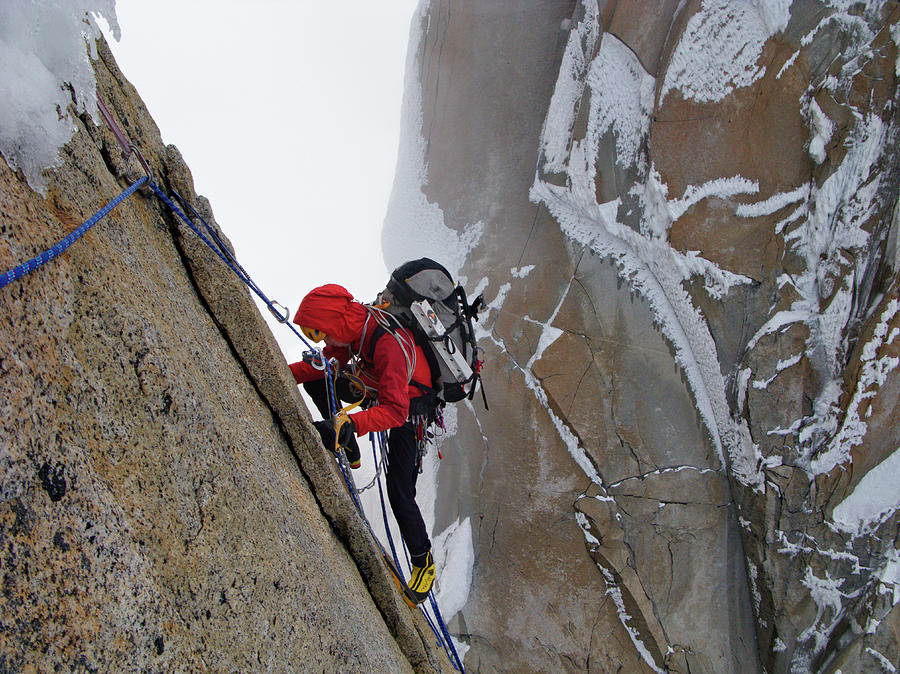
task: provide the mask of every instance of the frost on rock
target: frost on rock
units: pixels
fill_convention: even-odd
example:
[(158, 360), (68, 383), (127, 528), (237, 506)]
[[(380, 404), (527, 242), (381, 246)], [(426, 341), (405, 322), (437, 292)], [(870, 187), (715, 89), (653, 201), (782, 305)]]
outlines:
[(891, 35), (897, 49), (898, 54), (896, 59), (895, 66), (895, 75), (900, 78), (900, 22), (899, 22), (891, 27)]
[(826, 157), (825, 147), (830, 140), (834, 129), (834, 124), (825, 114), (821, 109), (817, 102), (813, 99), (810, 103), (811, 126), (815, 134), (810, 141), (809, 150), (810, 155), (818, 165), (823, 163)]
[(702, 103), (719, 101), (737, 88), (749, 86), (763, 76), (766, 69), (758, 64), (764, 43), (773, 35), (783, 30), (788, 24), (790, 2), (783, 0), (776, 2), (740, 0), (704, 0), (699, 11), (691, 18), (675, 50), (661, 88), (659, 100), (660, 105), (670, 91), (677, 90), (686, 98)]
[(429, 202), (423, 192), (428, 180), (425, 141), (422, 130), (422, 98), (417, 49), (421, 36), (422, 16), (428, 11), (428, 2), (423, 2), (413, 18), (407, 54), (405, 92), (401, 115), (401, 132), (397, 166), (388, 211), (390, 215), (382, 230), (382, 249), (388, 270), (395, 268), (407, 260), (421, 258), (423, 250), (441, 251), (439, 260), (454, 278), (458, 277), (469, 253), (479, 241), (484, 230), (483, 222), (471, 223), (460, 233), (445, 224), (442, 209), (436, 204)]
[[(806, 263), (801, 272), (784, 276), (783, 285), (788, 285), (800, 296), (790, 307), (773, 315), (749, 341), (748, 348), (752, 349), (760, 338), (794, 322), (805, 322), (810, 331), (806, 354), (822, 379), (820, 393), (814, 401), (814, 417), (802, 421), (803, 430), (800, 437), (804, 455), (810, 458), (817, 444), (837, 430), (838, 399), (847, 345), (847, 332), (857, 310), (859, 298), (855, 294), (859, 278), (864, 275), (876, 251), (869, 244), (868, 222), (877, 207), (881, 176), (876, 167), (885, 152), (887, 133), (884, 124), (877, 115), (871, 114), (860, 119), (845, 144), (847, 152), (841, 163), (821, 186), (811, 185), (796, 222), (787, 228), (784, 235), (786, 244)], [(845, 460), (850, 449), (840, 443), (848, 438), (838, 438), (825, 456), (818, 457), (809, 468), (815, 473), (827, 472), (836, 465), (835, 452)], [(801, 197), (808, 188), (802, 185), (790, 197)]]
[(598, 134), (602, 134), (611, 129), (616, 139), (616, 162), (623, 166), (636, 166), (640, 160), (640, 147), (649, 130), (655, 84), (655, 79), (646, 72), (632, 51), (613, 35), (605, 34), (602, 40), (599, 52), (590, 65), (587, 82), (592, 92), (602, 93), (596, 106), (592, 107), (592, 123)]
[(597, 3), (586, 3), (585, 17), (572, 29), (563, 58), (556, 86), (549, 105), (549, 111), (545, 119), (541, 142), (545, 165), (545, 170), (561, 172), (565, 170), (568, 153), (568, 143), (575, 120), (578, 104), (583, 94), (586, 81), (586, 74), (591, 61), (591, 56), (601, 35)]
[[(845, 580), (838, 578), (832, 578), (826, 573), (824, 578), (818, 577), (811, 568), (807, 568), (801, 583), (807, 587), (816, 606), (817, 618), (798, 638), (799, 642), (811, 641), (811, 650), (815, 653), (821, 652), (827, 643), (832, 629), (843, 616), (842, 606), (844, 598), (849, 596), (840, 591)], [(793, 660), (793, 671), (806, 671), (811, 663), (808, 653), (802, 651), (795, 653)]]
[(843, 422), (839, 431), (834, 437), (827, 448), (811, 462), (811, 470), (816, 474), (828, 472), (836, 466), (848, 460), (852, 449), (862, 443), (867, 431), (866, 419), (871, 412), (871, 404), (889, 375), (900, 363), (900, 358), (882, 352), (889, 346), (894, 344), (900, 332), (895, 326), (892, 330), (890, 325), (895, 325), (900, 303), (895, 299), (888, 303), (882, 314), (871, 339), (863, 347), (860, 370), (855, 391), (847, 407)]
[(45, 0), (41, 2), (0, 2), (0, 116), (0, 150), (11, 167), (22, 171), (32, 189), (44, 194), (48, 180), (41, 173), (60, 164), (59, 149), (71, 138), (75, 128), (68, 109), (73, 97), (77, 103), (76, 112), (87, 112), (98, 122), (94, 73), (90, 59), (96, 57), (96, 39), (102, 35), (94, 16), (103, 16), (112, 27), (117, 40), (119, 35), (114, 0)]
[(900, 449), (898, 449), (863, 477), (850, 495), (833, 509), (833, 522), (838, 528), (847, 533), (857, 536), (867, 534), (875, 528), (884, 520), (892, 515), (900, 506), (900, 494), (895, 486), (900, 483)]
[[(589, 69), (590, 99), (589, 123), (584, 139), (572, 140), (567, 170), (568, 183), (564, 188), (536, 178), (530, 194), (533, 201), (545, 205), (569, 238), (614, 261), (621, 276), (650, 303), (662, 331), (676, 349), (676, 360), (683, 369), (691, 387), (699, 413), (724, 464), (723, 447), (728, 453), (737, 475), (758, 483), (755, 452), (745, 447), (740, 433), (731, 419), (725, 396), (725, 385), (718, 364), (716, 348), (705, 322), (680, 282), (700, 273), (713, 296), (722, 296), (732, 285), (750, 280), (720, 269), (694, 252), (685, 255), (672, 248), (667, 241), (668, 226), (690, 206), (709, 196), (754, 193), (759, 186), (739, 176), (689, 188), (681, 199), (667, 200), (667, 187), (661, 183), (655, 170), (639, 159), (638, 148), (649, 129), (654, 79), (644, 70), (633, 53), (612, 36), (604, 35), (602, 45)], [(611, 130), (616, 138), (616, 162), (621, 165), (636, 165), (645, 177), (643, 185), (636, 183), (632, 189), (644, 206), (639, 232), (618, 221), (619, 200), (598, 204), (594, 186), (601, 137)], [(564, 127), (547, 120), (544, 130)]]

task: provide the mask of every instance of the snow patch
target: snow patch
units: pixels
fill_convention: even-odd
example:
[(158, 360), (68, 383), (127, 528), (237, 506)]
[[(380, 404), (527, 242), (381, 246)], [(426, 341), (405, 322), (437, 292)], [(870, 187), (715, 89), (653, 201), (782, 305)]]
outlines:
[(867, 424), (864, 419), (863, 409), (867, 409), (871, 399), (875, 398), (890, 372), (900, 365), (900, 358), (888, 355), (878, 355), (884, 347), (895, 342), (898, 335), (898, 330), (887, 331), (900, 310), (900, 301), (893, 299), (886, 306), (882, 313), (870, 339), (863, 347), (861, 358), (861, 365), (853, 397), (848, 405), (840, 430), (829, 444), (828, 448), (811, 462), (811, 470), (816, 474), (829, 472), (833, 467), (849, 460), (852, 448), (861, 444), (867, 431)]
[(664, 670), (660, 669), (656, 664), (652, 656), (644, 644), (637, 629), (633, 627), (630, 623), (632, 619), (625, 606), (623, 596), (621, 590), (616, 583), (613, 575), (606, 569), (598, 565), (603, 575), (607, 585), (606, 595), (612, 599), (616, 607), (620, 622), (623, 626), (628, 634), (633, 644), (644, 661), (653, 671), (659, 674), (663, 674)]
[(638, 480), (642, 481), (652, 476), (657, 476), (684, 471), (696, 471), (698, 474), (713, 473), (719, 472), (710, 468), (700, 468), (695, 466), (685, 465), (680, 466), (674, 466), (666, 468), (653, 470), (643, 474), (626, 477), (616, 482), (609, 484), (607, 488), (612, 489), (618, 487), (632, 480)]
[(880, 575), (881, 592), (891, 594), (891, 607), (900, 603), (900, 550), (893, 549)]
[(585, 12), (584, 19), (571, 31), (568, 41), (543, 127), (541, 145), (546, 171), (565, 172), (571, 135), (578, 106), (583, 94), (588, 66), (596, 45), (601, 35), (597, 2), (583, 2), (582, 6)]
[(784, 31), (787, 27), (791, 18), (790, 11), (793, 0), (759, 0), (755, 3), (761, 14), (770, 36)]
[(466, 605), (472, 580), (472, 573), (475, 559), (471, 523), (469, 517), (461, 521), (457, 520), (433, 539), (433, 554), (436, 565), (441, 571), (436, 599), (446, 623)]
[(871, 655), (879, 664), (882, 669), (882, 671), (891, 674), (897, 672), (897, 668), (891, 663), (889, 659), (882, 654), (871, 647), (867, 646), (865, 652)]
[(750, 204), (740, 204), (735, 211), (737, 215), (743, 217), (759, 217), (772, 214), (784, 208), (789, 205), (805, 199), (809, 192), (810, 187), (807, 183), (789, 192), (779, 192), (762, 201)]
[[(640, 655), (653, 671), (662, 674), (663, 670), (658, 668), (652, 656), (641, 639), (638, 631), (630, 624), (632, 619), (625, 606), (621, 590), (616, 582), (612, 573), (598, 563), (598, 568), (603, 575), (607, 586), (606, 595), (612, 598), (616, 607), (619, 619)], [(575, 519), (591, 549), (597, 549), (601, 543), (590, 531), (590, 521), (582, 512), (575, 512)]]
[(484, 231), (484, 222), (469, 223), (460, 232), (445, 225), (442, 208), (428, 201), (423, 190), (428, 181), (425, 157), (426, 147), (422, 127), (422, 93), (419, 79), (418, 46), (422, 38), (422, 27), (429, 3), (423, 2), (419, 6), (412, 20), (406, 70), (405, 94), (401, 114), (401, 131), (396, 172), (388, 208), (388, 215), (382, 228), (382, 249), (387, 269), (394, 269), (407, 260), (416, 259), (427, 253), (441, 262), (454, 278), (458, 277), (470, 252), (479, 241)]
[[(536, 267), (536, 265), (529, 265), (518, 268), (514, 268), (510, 269), (510, 273), (513, 278), (521, 279), (527, 277)], [(476, 297), (478, 293), (476, 291), (475, 295)]]
[(599, 53), (591, 63), (587, 78), (587, 83), (598, 103), (591, 108), (592, 122), (597, 134), (602, 135), (611, 129), (616, 139), (616, 161), (622, 168), (639, 164), (639, 151), (649, 131), (655, 85), (655, 79), (647, 73), (632, 50), (614, 36), (608, 33), (603, 35)]
[(883, 521), (892, 515), (900, 506), (900, 492), (895, 488), (900, 481), (900, 449), (896, 449), (893, 453), (867, 473), (859, 482), (854, 489), (833, 511), (833, 522), (838, 529), (854, 536), (866, 535), (874, 530)]
[(731, 287), (738, 285), (753, 283), (751, 278), (722, 269), (711, 261), (701, 256), (699, 251), (688, 251), (682, 254), (675, 251), (674, 262), (681, 271), (682, 278), (686, 280), (699, 276), (703, 278), (705, 291), (714, 299), (720, 300), (726, 296)]
[(786, 27), (790, 17), (788, 0), (758, 3), (747, 0), (704, 0), (699, 10), (690, 19), (675, 49), (660, 92), (660, 107), (668, 92), (674, 90), (680, 91), (684, 98), (702, 103), (719, 101), (736, 89), (750, 85), (764, 75), (766, 67), (757, 65), (765, 43), (769, 38)]
[(667, 202), (670, 216), (673, 221), (678, 219), (691, 207), (702, 200), (711, 197), (726, 198), (741, 194), (755, 194), (759, 192), (759, 183), (739, 176), (735, 176), (727, 178), (718, 178), (698, 186), (688, 186), (682, 198)]
[(586, 540), (589, 544), (591, 550), (595, 550), (600, 547), (601, 543), (590, 531), (590, 523), (588, 518), (584, 513), (576, 511), (575, 516), (576, 521), (582, 530), (582, 532)]
[(43, 195), (49, 180), (41, 172), (60, 165), (59, 149), (74, 135), (76, 127), (68, 109), (74, 92), (77, 113), (86, 112), (99, 124), (95, 80), (91, 60), (97, 58), (96, 40), (102, 35), (95, 18), (102, 16), (111, 27), (115, 38), (120, 34), (115, 12), (115, 0), (44, 0), (40, 2), (0, 2), (0, 101), (0, 151), (12, 169), (21, 169), (30, 187)]
[[(839, 591), (844, 582), (842, 578), (832, 579), (826, 570), (824, 578), (820, 578), (814, 574), (811, 568), (807, 567), (804, 578), (800, 581), (809, 591), (811, 597), (817, 606), (817, 617), (805, 631), (798, 637), (798, 641), (803, 642), (813, 638), (814, 644), (813, 652), (818, 653), (827, 643), (832, 629), (842, 615), (842, 598), (849, 596)], [(829, 621), (817, 629), (828, 611), (831, 615)]]
[(776, 76), (776, 79), (780, 79), (781, 76), (793, 65), (800, 54), (800, 49), (791, 55), (786, 61), (781, 68)]
[(550, 346), (563, 334), (562, 330), (551, 325), (553, 319), (555, 318), (556, 312), (554, 312), (554, 316), (545, 323), (541, 323), (532, 319), (527, 315), (523, 317), (523, 320), (542, 326), (542, 330), (537, 347), (526, 366), (530, 370), (533, 366), (533, 364), (541, 359), (545, 350)]
[(900, 22), (899, 22), (891, 27), (891, 35), (896, 47), (897, 47), (898, 53), (895, 64), (895, 75), (900, 78)]
[[(748, 563), (747, 566), (748, 578), (750, 586), (751, 594), (757, 616), (758, 615), (762, 600), (759, 584), (758, 573), (758, 568), (756, 564), (752, 563)], [(750, 531), (750, 523), (747, 521), (744, 527), (747, 531)], [(742, 518), (742, 524), (745, 522)]]
[(799, 363), (802, 358), (802, 354), (798, 354), (790, 358), (781, 360), (780, 360), (776, 366), (776, 372), (768, 380), (757, 380), (753, 382), (753, 388), (759, 390), (765, 390), (778, 376), (782, 371), (791, 367)]
[(749, 368), (743, 368), (738, 372), (737, 379), (737, 410), (740, 412), (745, 408), (749, 382), (752, 375), (752, 370)]
[(817, 164), (823, 163), (826, 157), (825, 147), (830, 140), (834, 130), (834, 123), (824, 113), (816, 101), (812, 98), (809, 108), (811, 120), (811, 126), (814, 133), (809, 146), (809, 154)]

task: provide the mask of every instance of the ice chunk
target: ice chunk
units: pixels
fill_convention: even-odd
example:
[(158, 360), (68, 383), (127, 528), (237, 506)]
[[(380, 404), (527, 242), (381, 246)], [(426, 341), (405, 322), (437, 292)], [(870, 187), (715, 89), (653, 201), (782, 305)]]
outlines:
[(102, 34), (94, 18), (101, 16), (109, 23), (117, 40), (119, 35), (114, 0), (44, 0), (40, 2), (0, 2), (0, 100), (0, 151), (13, 169), (21, 169), (32, 189), (44, 194), (47, 182), (42, 171), (60, 164), (58, 149), (71, 138), (75, 128), (67, 109), (74, 95), (78, 112), (87, 111), (97, 122), (96, 85), (90, 58), (96, 58), (96, 39)]

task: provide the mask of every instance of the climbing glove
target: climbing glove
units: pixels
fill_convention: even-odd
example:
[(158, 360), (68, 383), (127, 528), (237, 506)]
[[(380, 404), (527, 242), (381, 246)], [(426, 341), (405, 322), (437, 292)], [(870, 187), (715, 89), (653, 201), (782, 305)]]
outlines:
[[(325, 447), (331, 451), (337, 451), (338, 446), (344, 447), (349, 465), (354, 469), (360, 467), (360, 450), (355, 437), (355, 423), (345, 414), (337, 417), (334, 421), (326, 420), (313, 422), (319, 434)], [(337, 425), (338, 433), (334, 431)]]
[(337, 434), (338, 444), (343, 447), (348, 448), (355, 438), (355, 423), (346, 414), (340, 413), (335, 419), (334, 424)]
[(330, 420), (315, 421), (314, 424), (320, 436), (325, 447), (330, 450), (334, 450), (336, 447), (334, 426)]

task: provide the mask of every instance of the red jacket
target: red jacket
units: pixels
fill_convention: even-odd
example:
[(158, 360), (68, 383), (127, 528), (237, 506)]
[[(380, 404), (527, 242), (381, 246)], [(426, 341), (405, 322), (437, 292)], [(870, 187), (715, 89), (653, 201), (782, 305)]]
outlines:
[[(350, 345), (347, 347), (326, 346), (323, 350), (325, 358), (335, 357), (342, 366), (348, 363), (353, 354), (360, 354), (367, 362), (372, 339), (378, 325), (365, 306), (355, 301), (350, 293), (340, 285), (330, 284), (314, 289), (304, 298), (293, 319), (294, 324), (323, 331), (330, 339)], [(421, 395), (420, 390), (408, 381), (407, 357), (397, 340), (389, 334), (384, 334), (377, 340), (370, 362), (365, 364), (360, 376), (366, 384), (377, 389), (377, 404), (366, 410), (350, 415), (356, 427), (357, 436), (401, 426), (408, 419), (410, 399)], [(290, 368), (298, 384), (322, 378), (324, 373), (303, 361), (290, 364)], [(417, 344), (415, 350), (416, 364), (412, 379), (427, 386), (431, 385), (430, 371), (425, 355)], [(405, 329), (397, 329), (408, 337), (408, 341), (412, 343), (412, 336)]]

